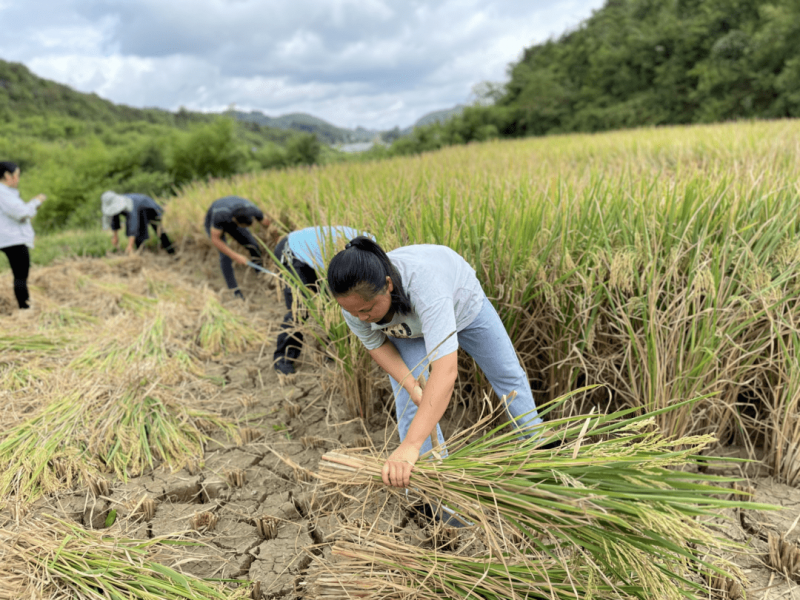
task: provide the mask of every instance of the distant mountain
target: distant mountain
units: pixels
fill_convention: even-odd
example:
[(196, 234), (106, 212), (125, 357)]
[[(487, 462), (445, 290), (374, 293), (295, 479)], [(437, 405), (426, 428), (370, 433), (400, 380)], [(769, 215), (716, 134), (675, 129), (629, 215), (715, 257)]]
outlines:
[(227, 112), (239, 121), (254, 123), (264, 126), (281, 129), (312, 133), (316, 135), (320, 141), (330, 145), (365, 142), (371, 141), (381, 133), (375, 130), (370, 130), (359, 127), (355, 129), (340, 128), (321, 119), (305, 113), (293, 113), (276, 117), (271, 117), (259, 111), (244, 112), (235, 110)]
[(428, 113), (417, 120), (411, 128), (428, 125), (435, 123), (441, 123), (446, 121), (455, 116), (462, 115), (465, 105), (459, 104), (452, 108), (435, 111)]
[(386, 141), (410, 134), (415, 127), (428, 125), (437, 122), (443, 122), (462, 113), (465, 107), (459, 104), (452, 108), (434, 111), (426, 114), (419, 119), (411, 126), (402, 130), (398, 128), (388, 131), (371, 130), (360, 127), (354, 129), (340, 128), (321, 119), (305, 113), (293, 113), (277, 117), (271, 117), (259, 111), (245, 112), (234, 110), (226, 112), (237, 120), (279, 129), (313, 133), (324, 143), (336, 146), (344, 146), (343, 151), (362, 151), (371, 147), (371, 143), (377, 138), (382, 138)]
[(442, 123), (450, 119), (463, 113), (465, 106), (460, 104), (452, 108), (439, 110), (428, 113), (421, 117), (412, 125), (403, 129), (396, 128), (383, 133), (382, 138), (385, 142), (389, 143), (401, 137), (410, 135), (416, 127), (420, 127), (437, 123)]

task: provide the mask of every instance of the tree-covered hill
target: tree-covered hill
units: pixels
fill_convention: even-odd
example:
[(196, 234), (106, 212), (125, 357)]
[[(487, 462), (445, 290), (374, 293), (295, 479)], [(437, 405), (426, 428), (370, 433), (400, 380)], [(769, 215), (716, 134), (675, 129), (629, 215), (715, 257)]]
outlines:
[(526, 49), (521, 60), (510, 69), (511, 78), (497, 104), (515, 114), (508, 134), (541, 134), (556, 131), (593, 131), (631, 126), (711, 122), (744, 118), (800, 117), (800, 4), (794, 0), (610, 0), (577, 30), (554, 41)]
[(589, 132), (630, 127), (713, 122), (740, 119), (774, 119), (800, 116), (800, 4), (795, 0), (607, 0), (604, 6), (574, 30), (557, 39), (526, 48), (520, 60), (509, 67), (510, 80), (502, 86), (487, 86), (492, 105), (467, 107), (462, 114), (443, 123), (415, 129), (411, 136), (396, 141), (390, 153), (405, 153), (429, 150), (446, 145), (499, 137), (515, 137), (571, 132)]
[(40, 117), (44, 119), (59, 117), (110, 124), (139, 121), (175, 126), (193, 122), (209, 122), (213, 117), (209, 115), (182, 110), (176, 113), (158, 109), (139, 109), (113, 103), (93, 94), (80, 93), (64, 85), (38, 77), (29, 71), (24, 65), (0, 60), (0, 122), (11, 123), (33, 117)]

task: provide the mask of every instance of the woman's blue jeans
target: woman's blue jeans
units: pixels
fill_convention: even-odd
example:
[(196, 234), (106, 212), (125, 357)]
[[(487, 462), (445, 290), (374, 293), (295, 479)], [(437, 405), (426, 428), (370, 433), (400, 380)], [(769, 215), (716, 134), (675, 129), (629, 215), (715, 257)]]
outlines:
[[(516, 390), (517, 396), (506, 408), (512, 418), (527, 416), (516, 421), (517, 426), (524, 429), (532, 429), (543, 422), (537, 414), (528, 378), (519, 361), (512, 343), (499, 316), (488, 298), (484, 298), (483, 306), (479, 314), (469, 326), (457, 334), (458, 343), (476, 362), (499, 398)], [(428, 368), (424, 338), (411, 338), (405, 339), (389, 337), (389, 341), (394, 344), (406, 364), (412, 371), (415, 378)], [(417, 410), (408, 393), (395, 379), (390, 376), (394, 397), (399, 432), (401, 441), (405, 438)], [(444, 451), (444, 437), (437, 423), (437, 433), (441, 450)], [(420, 455), (432, 449), (428, 438), (420, 450)]]

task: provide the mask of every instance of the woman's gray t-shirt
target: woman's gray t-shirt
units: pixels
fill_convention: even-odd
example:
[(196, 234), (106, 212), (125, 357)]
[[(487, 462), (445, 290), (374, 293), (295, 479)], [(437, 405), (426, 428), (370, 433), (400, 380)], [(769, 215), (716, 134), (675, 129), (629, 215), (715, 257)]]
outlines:
[(396, 249), (387, 253), (392, 263), (400, 275), (403, 287), (411, 302), (412, 313), (405, 315), (395, 314), (392, 320), (387, 324), (365, 323), (346, 311), (342, 311), (348, 326), (361, 340), (368, 350), (378, 349), (383, 344), (388, 336), (396, 338), (424, 338), (426, 350), (432, 361), (458, 350), (457, 336), (450, 333), (464, 330), (473, 322), (482, 308), (485, 296), (473, 268), (458, 254), (447, 246), (429, 245), (413, 245)]

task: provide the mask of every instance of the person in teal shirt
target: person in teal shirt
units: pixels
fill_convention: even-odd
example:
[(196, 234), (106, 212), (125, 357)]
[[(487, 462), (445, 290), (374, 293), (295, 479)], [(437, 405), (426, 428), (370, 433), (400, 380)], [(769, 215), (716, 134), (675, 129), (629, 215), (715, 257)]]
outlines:
[[(318, 280), (324, 278), (324, 273), (327, 262), (347, 241), (365, 233), (354, 228), (343, 226), (325, 226), (323, 227), (311, 227), (291, 232), (280, 240), (276, 246), (274, 254), (285, 268), (291, 271), (298, 281), (314, 292), (319, 292)], [(284, 290), (284, 298), (288, 312), (284, 317), (273, 358), (276, 371), (285, 375), (295, 373), (295, 362), (300, 355), (303, 342), (302, 332), (296, 331), (297, 319), (293, 309), (294, 298), (291, 285), (285, 285)]]

